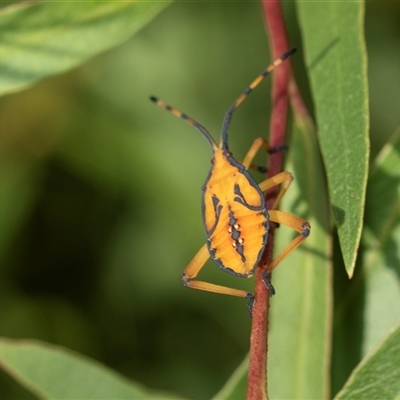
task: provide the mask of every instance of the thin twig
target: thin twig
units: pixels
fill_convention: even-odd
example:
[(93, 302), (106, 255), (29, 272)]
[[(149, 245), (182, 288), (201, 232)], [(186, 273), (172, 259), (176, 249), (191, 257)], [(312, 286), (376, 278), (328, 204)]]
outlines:
[[(268, 236), (268, 242), (262, 259), (256, 271), (255, 296), (255, 302), (253, 308), (252, 330), (250, 340), (250, 352), (247, 393), (246, 400), (263, 400), (268, 399), (267, 380), (266, 375), (267, 371), (268, 327), (269, 291), (263, 281), (263, 274), (265, 266), (272, 260), (274, 235), (274, 227), (272, 226)], [(287, 88), (291, 70), (289, 59), (276, 69), (272, 77), (273, 81), (272, 88), (272, 107), (270, 127), (270, 143), (272, 147), (285, 143), (286, 124), (288, 104), (288, 97)], [(287, 38), (280, 0), (262, 1), (262, 6), (273, 60), (289, 49), (289, 43)], [(268, 177), (275, 175), (282, 170), (283, 153), (279, 152), (269, 156)], [(271, 207), (277, 194), (277, 189), (267, 192), (267, 207)]]

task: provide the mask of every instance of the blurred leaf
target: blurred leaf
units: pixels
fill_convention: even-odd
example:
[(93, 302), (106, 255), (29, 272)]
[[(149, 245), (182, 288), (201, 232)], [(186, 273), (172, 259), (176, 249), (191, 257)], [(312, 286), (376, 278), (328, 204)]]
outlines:
[(336, 400), (347, 399), (361, 400), (368, 399), (400, 399), (400, 327), (397, 327), (391, 334), (369, 357), (365, 358), (359, 366), (355, 370), (342, 390), (335, 398)]
[(231, 400), (242, 399), (246, 398), (247, 378), (249, 360), (247, 356), (237, 368), (221, 390), (213, 397), (213, 400)]
[(329, 192), (347, 274), (352, 277), (362, 228), (368, 166), (369, 148), (368, 129), (369, 125), (367, 76), (366, 71), (366, 55), (363, 32), (364, 18), (364, 2), (337, 2), (323, 1), (317, 2), (303, 1), (297, 3), (299, 19), (303, 36), (305, 55), (315, 106), (318, 129), (324, 162), (328, 178)]
[[(285, 169), (292, 172), (295, 179), (283, 200), (280, 209), (307, 219), (311, 225), (311, 233), (308, 239), (281, 264), (273, 275), (273, 281), (277, 294), (271, 300), (268, 369), (269, 391), (271, 398), (329, 398), (329, 390), (332, 304), (331, 281), (331, 243), (327, 193), (322, 164), (311, 122), (308, 118), (297, 115), (295, 109), (295, 126), (288, 153), (289, 162)], [(281, 227), (277, 231), (276, 246), (281, 249), (294, 238), (294, 232)]]
[(370, 177), (368, 185), (365, 222), (366, 227), (363, 238), (363, 244), (366, 249), (365, 254), (364, 269), (366, 286), (364, 319), (365, 321), (364, 354), (372, 349), (400, 320), (400, 308), (393, 305), (400, 304), (400, 255), (398, 243), (400, 242), (400, 129), (383, 149), (378, 157)]
[(25, 388), (41, 399), (126, 399), (170, 399), (178, 397), (167, 396), (159, 393), (157, 395), (145, 393), (143, 389), (97, 363), (64, 349), (31, 341), (25, 341), (0, 339), (0, 352), (1, 368)]
[(4, 255), (8, 249), (12, 240), (14, 237), (21, 222), (29, 210), (38, 190), (38, 182), (40, 182), (42, 173), (40, 167), (11, 161), (6, 157), (2, 156), (0, 163), (0, 224), (2, 228), (0, 232), (0, 257)]
[(0, 13), (0, 31), (2, 39), (0, 46), (0, 95), (20, 90), (46, 77), (63, 72), (83, 63), (95, 55), (127, 39), (147, 22), (169, 2), (22, 2), (2, 9)]

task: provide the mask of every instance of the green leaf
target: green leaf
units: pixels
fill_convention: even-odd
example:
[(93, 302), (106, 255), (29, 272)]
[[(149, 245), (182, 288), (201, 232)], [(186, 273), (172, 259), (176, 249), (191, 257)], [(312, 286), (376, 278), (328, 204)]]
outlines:
[(337, 400), (352, 399), (356, 400), (373, 399), (400, 399), (400, 325), (390, 335), (369, 357), (365, 358), (353, 372), (348, 381), (335, 398)]
[(41, 399), (125, 399), (169, 399), (178, 398), (157, 393), (157, 395), (147, 393), (140, 387), (131, 383), (125, 378), (93, 361), (62, 348), (48, 345), (33, 341), (0, 339), (0, 367), (26, 389)]
[(367, 194), (365, 229), (362, 242), (365, 249), (363, 269), (365, 276), (365, 306), (364, 317), (365, 325), (363, 349), (364, 354), (372, 349), (400, 320), (400, 308), (394, 305), (400, 304), (400, 276), (399, 272), (400, 254), (398, 245), (400, 239), (400, 129), (383, 149), (377, 159), (369, 180)]
[(237, 368), (228, 380), (222, 389), (214, 396), (212, 400), (231, 400), (244, 399), (246, 398), (247, 380), (247, 376), (249, 360), (247, 356)]
[[(293, 173), (295, 179), (283, 200), (280, 209), (307, 219), (311, 225), (311, 233), (307, 240), (286, 259), (282, 263), (273, 274), (273, 283), (277, 293), (271, 300), (268, 366), (269, 391), (271, 398), (329, 398), (329, 391), (332, 299), (331, 286), (331, 242), (326, 183), (323, 174), (322, 164), (312, 126), (308, 119), (295, 114), (295, 128), (288, 154), (289, 162), (285, 169)], [(294, 232), (281, 227), (277, 231), (276, 246), (283, 249), (294, 237)]]
[(168, 1), (156, 2), (25, 2), (4, 8), (0, 11), (0, 34), (2, 38), (0, 45), (0, 95), (20, 90), (43, 78), (63, 72), (83, 63), (95, 55), (127, 39), (168, 3)]
[(300, 24), (303, 36), (305, 56), (314, 102), (320, 143), (328, 179), (329, 193), (347, 273), (352, 277), (362, 228), (368, 167), (369, 147), (368, 130), (369, 126), (368, 111), (368, 97), (366, 63), (366, 53), (363, 32), (364, 2), (333, 2), (324, 0), (319, 2), (299, 1), (297, 5)]

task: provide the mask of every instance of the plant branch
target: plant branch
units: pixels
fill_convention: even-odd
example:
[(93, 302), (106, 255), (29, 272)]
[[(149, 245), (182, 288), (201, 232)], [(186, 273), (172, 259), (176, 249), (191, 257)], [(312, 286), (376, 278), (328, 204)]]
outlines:
[[(263, 281), (263, 273), (273, 258), (274, 226), (271, 226), (265, 251), (261, 261), (256, 271), (255, 298), (253, 309), (252, 329), (250, 339), (250, 352), (247, 393), (246, 400), (261, 400), (268, 399), (267, 378), (268, 322), (269, 299), (270, 295), (269, 290)], [(291, 74), (290, 60), (287, 60), (274, 71), (272, 87), (272, 107), (270, 127), (270, 143), (272, 147), (285, 143), (286, 124), (288, 105), (288, 94), (287, 90), (289, 78)], [(262, 5), (273, 61), (290, 48), (281, 8), (280, 0), (263, 0)], [(279, 152), (270, 155), (267, 178), (273, 176), (282, 170), (283, 153)], [(277, 187), (267, 192), (267, 208), (271, 208), (277, 193)]]

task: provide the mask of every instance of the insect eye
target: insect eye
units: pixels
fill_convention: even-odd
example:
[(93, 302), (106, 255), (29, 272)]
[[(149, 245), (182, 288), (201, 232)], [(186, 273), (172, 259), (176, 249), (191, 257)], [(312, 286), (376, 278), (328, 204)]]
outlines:
[(213, 166), (215, 163), (215, 158), (212, 158), (210, 161), (210, 162)]

